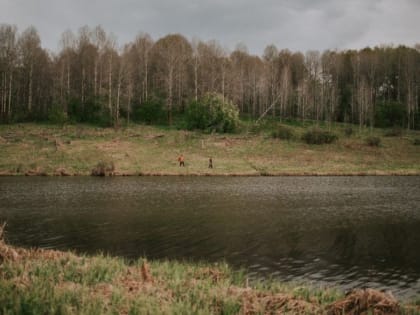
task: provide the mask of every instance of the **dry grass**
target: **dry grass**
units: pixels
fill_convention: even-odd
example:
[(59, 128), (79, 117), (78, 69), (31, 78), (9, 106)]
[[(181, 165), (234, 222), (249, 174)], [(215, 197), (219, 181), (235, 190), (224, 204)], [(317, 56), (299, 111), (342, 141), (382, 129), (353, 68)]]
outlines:
[(72, 253), (38, 249), (26, 249), (13, 247), (0, 240), (0, 314), (96, 314), (269, 314), (420, 314), (418, 306), (403, 306), (390, 295), (374, 290), (356, 290), (344, 297), (338, 291), (331, 289), (313, 289), (302, 287), (295, 288), (273, 282), (267, 283), (262, 287), (251, 287), (242, 273), (232, 271), (225, 264), (211, 265), (171, 262), (149, 262), (143, 259), (129, 265), (119, 258), (99, 256), (88, 257), (76, 255)]
[[(419, 132), (406, 133), (403, 137), (383, 137), (380, 147), (370, 147), (365, 144), (366, 132), (357, 133), (351, 137), (341, 136), (337, 142), (327, 145), (308, 145), (299, 140), (286, 141), (270, 138), (267, 133), (223, 135), (172, 130), (166, 130), (156, 127), (137, 125), (119, 130), (70, 125), (64, 127), (30, 124), (0, 126), (0, 175), (89, 175), (94, 167), (102, 160), (115, 163), (114, 175), (350, 175), (420, 175), (420, 148), (412, 144), (414, 139), (419, 136)], [(186, 168), (180, 168), (177, 164), (177, 157), (181, 152), (185, 155)], [(214, 169), (207, 169), (209, 156), (213, 158)], [(307, 129), (295, 126), (294, 133), (301, 134)], [(372, 133), (379, 136), (383, 130), (377, 130)]]

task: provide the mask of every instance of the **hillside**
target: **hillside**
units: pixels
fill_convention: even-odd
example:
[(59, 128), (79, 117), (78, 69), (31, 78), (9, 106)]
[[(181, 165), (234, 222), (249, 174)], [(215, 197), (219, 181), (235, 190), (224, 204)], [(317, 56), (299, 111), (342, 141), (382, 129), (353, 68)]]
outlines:
[[(256, 127), (243, 122), (242, 131), (235, 134), (209, 134), (179, 130), (172, 128), (141, 125), (134, 125), (116, 130), (111, 128), (99, 128), (87, 125), (52, 125), (30, 124), (0, 125), (0, 175), (90, 175), (92, 171), (101, 161), (104, 166), (113, 165), (111, 173), (115, 175), (420, 175), (420, 146), (414, 144), (420, 137), (420, 132), (412, 131), (393, 136), (390, 130), (379, 129), (359, 131), (358, 127), (354, 126), (352, 135), (346, 137), (345, 130), (348, 126), (338, 125), (331, 130), (339, 139), (331, 144), (317, 145), (309, 145), (301, 140), (301, 135), (313, 127), (307, 124), (291, 123), (287, 126), (294, 136), (289, 141), (272, 137), (272, 131), (279, 127), (277, 122)], [(380, 138), (379, 146), (370, 146), (365, 142), (368, 136), (376, 136)], [(177, 157), (182, 153), (185, 157), (185, 167), (178, 167)], [(208, 169), (209, 156), (213, 159), (214, 169)]]

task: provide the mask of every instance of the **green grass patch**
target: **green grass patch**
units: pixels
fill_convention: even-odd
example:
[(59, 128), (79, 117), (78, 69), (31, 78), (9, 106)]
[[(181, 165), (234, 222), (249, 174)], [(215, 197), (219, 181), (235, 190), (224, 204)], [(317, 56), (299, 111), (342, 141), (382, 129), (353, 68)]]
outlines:
[[(99, 255), (93, 256), (76, 255), (68, 252), (17, 248), (7, 245), (0, 239), (0, 314), (192, 314), (253, 314), (282, 313), (323, 314), (332, 309), (337, 310), (346, 298), (341, 291), (333, 288), (299, 285), (291, 283), (282, 283), (274, 279), (254, 282), (249, 282), (244, 270), (233, 270), (225, 263), (205, 263), (170, 261), (149, 261), (142, 259), (129, 263), (120, 258)], [(360, 301), (367, 294), (375, 297), (375, 302), (367, 301), (366, 305), (373, 311), (378, 311), (384, 306), (402, 313), (418, 314), (418, 301), (403, 306), (390, 296), (374, 290), (368, 291), (359, 290), (352, 293), (356, 301)], [(351, 300), (344, 305), (351, 305), (355, 302)]]
[[(32, 124), (0, 125), (0, 174), (25, 175), (47, 174), (90, 175), (101, 161), (114, 164), (113, 174), (120, 175), (154, 174), (159, 175), (259, 175), (263, 173), (269, 175), (285, 174), (289, 175), (356, 174), (420, 174), (420, 151), (415, 143), (420, 136), (420, 131), (405, 131), (402, 137), (384, 137), (378, 147), (366, 145), (365, 138), (370, 137), (383, 137), (385, 130), (362, 128), (345, 124), (320, 124), (315, 130), (313, 121), (280, 121), (270, 118), (256, 123), (250, 120), (241, 121), (240, 130), (234, 134), (205, 133), (198, 131), (177, 130), (175, 127), (132, 124), (118, 129), (78, 124), (56, 125)], [(304, 141), (278, 141), (274, 138), (289, 139), (300, 139), (303, 137), (312, 143), (336, 140), (328, 145), (317, 146), (309, 145)], [(177, 157), (182, 153), (185, 157), (186, 168), (178, 168)], [(352, 132), (351, 136), (336, 139), (334, 135), (344, 135), (346, 128), (351, 128)], [(209, 170), (207, 166), (209, 157), (213, 158), (214, 169)]]

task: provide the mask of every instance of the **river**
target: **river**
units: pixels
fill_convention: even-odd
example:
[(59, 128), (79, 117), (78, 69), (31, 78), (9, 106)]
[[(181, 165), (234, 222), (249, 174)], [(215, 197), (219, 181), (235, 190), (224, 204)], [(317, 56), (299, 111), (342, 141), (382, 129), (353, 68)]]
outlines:
[(145, 256), (151, 259), (174, 259), (211, 262), (224, 260), (233, 266), (246, 268), (251, 279), (277, 278), (281, 280), (336, 286), (346, 290), (355, 287), (372, 287), (391, 291), (399, 298), (407, 299), (420, 294), (420, 177), (129, 177), (107, 178), (79, 177), (62, 178), (42, 177), (0, 177), (0, 221), (7, 221), (7, 241), (18, 246), (33, 246), (89, 253), (102, 252), (126, 257), (130, 259)]

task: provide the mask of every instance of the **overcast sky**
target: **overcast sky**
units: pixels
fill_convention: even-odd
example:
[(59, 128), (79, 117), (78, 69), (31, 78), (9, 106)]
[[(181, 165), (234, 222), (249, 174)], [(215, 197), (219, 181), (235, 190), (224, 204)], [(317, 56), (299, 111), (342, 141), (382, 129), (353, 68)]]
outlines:
[(77, 31), (80, 26), (87, 25), (94, 27), (99, 24), (116, 35), (119, 45), (132, 41), (139, 32), (147, 32), (155, 39), (170, 33), (181, 33), (190, 39), (197, 38), (204, 40), (216, 39), (224, 46), (232, 51), (238, 43), (244, 43), (251, 53), (261, 54), (268, 44), (274, 44), (280, 49), (287, 48), (294, 51), (334, 49), (360, 48), (382, 44), (401, 44), (412, 45), (420, 42), (420, 0), (227, 0), (0, 0), (0, 23), (16, 24), (20, 31), (31, 25), (35, 26), (39, 32), (44, 47), (57, 51), (61, 34), (68, 29)]

